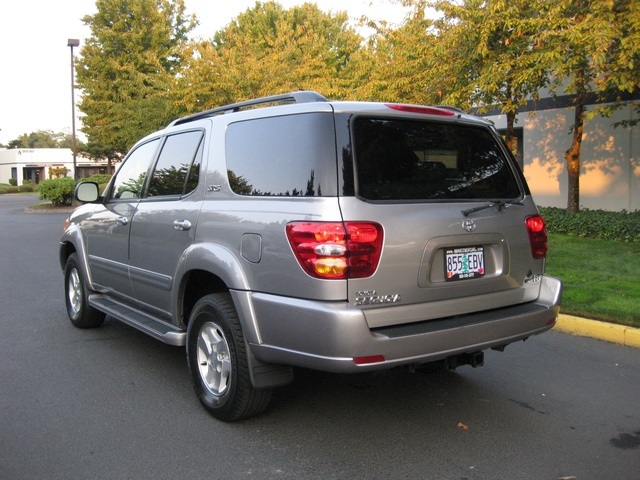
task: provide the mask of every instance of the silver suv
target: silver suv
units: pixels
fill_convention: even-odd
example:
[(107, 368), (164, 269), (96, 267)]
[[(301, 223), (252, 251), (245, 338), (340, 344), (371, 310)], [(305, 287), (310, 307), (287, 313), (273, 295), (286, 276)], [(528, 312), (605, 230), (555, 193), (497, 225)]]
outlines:
[(453, 109), (389, 103), (333, 102), (314, 92), (296, 92), (221, 107), (179, 119), (136, 143), (102, 195), (94, 183), (79, 183), (75, 196), (84, 204), (70, 216), (60, 243), (60, 262), (64, 271), (66, 307), (72, 324), (80, 328), (99, 327), (107, 314), (171, 345), (185, 346), (196, 395), (205, 408), (219, 419), (231, 421), (261, 413), (267, 406), (274, 388), (292, 382), (294, 366), (334, 372), (362, 372), (402, 366), (418, 367), (435, 363), (450, 368), (483, 365), (483, 349), (498, 349), (553, 328), (559, 309), (562, 282), (544, 274), (547, 234), (521, 171), (491, 124)]

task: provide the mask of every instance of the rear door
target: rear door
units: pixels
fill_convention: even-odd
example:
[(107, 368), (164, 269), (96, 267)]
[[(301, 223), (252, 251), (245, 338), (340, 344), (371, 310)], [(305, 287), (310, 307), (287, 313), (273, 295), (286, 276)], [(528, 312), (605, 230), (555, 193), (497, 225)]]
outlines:
[(165, 139), (157, 161), (150, 176), (145, 196), (139, 203), (132, 223), (130, 237), (130, 274), (134, 293), (137, 301), (145, 305), (147, 309), (164, 316), (168, 319), (171, 311), (171, 294), (179, 262), (183, 254), (194, 241), (198, 216), (202, 205), (202, 193), (197, 190), (202, 162), (204, 143), (204, 130), (197, 129), (168, 135)]
[(356, 197), (341, 197), (341, 206), (345, 220), (366, 220), (379, 222), (384, 227), (384, 246), (378, 269), (372, 277), (349, 281), (349, 301), (371, 311), (366, 315), (371, 327), (441, 318), (507, 306), (538, 298), (539, 284), (524, 281), (542, 273), (543, 261), (532, 258), (525, 218), (536, 213), (523, 180), (501, 143), (488, 126), (471, 122), (455, 121), (447, 113), (444, 118), (429, 115), (401, 117), (359, 116), (352, 120), (351, 129), (355, 159)]

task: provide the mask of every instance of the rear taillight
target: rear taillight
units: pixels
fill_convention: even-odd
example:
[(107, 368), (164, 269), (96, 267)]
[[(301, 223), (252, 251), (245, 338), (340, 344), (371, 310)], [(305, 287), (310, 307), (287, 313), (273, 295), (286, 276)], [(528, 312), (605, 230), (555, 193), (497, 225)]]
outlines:
[(532, 255), (536, 259), (545, 259), (548, 249), (548, 238), (546, 230), (546, 224), (543, 218), (540, 215), (528, 216), (525, 221), (529, 237)]
[(369, 222), (294, 222), (287, 225), (286, 230), (287, 236), (294, 253), (301, 267), (311, 276), (324, 279), (337, 279), (360, 278), (371, 276), (377, 268), (380, 257), (383, 241), (383, 231), (380, 224)]

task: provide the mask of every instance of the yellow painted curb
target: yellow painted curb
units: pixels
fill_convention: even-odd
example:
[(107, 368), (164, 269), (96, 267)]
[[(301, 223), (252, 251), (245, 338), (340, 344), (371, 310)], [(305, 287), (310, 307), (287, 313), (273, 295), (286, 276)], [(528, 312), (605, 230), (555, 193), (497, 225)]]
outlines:
[(577, 335), (590, 337), (640, 349), (640, 329), (631, 327), (577, 317), (560, 313), (555, 329), (562, 332)]
[(635, 328), (629, 328), (626, 333), (625, 345), (637, 348), (640, 348), (640, 329)]

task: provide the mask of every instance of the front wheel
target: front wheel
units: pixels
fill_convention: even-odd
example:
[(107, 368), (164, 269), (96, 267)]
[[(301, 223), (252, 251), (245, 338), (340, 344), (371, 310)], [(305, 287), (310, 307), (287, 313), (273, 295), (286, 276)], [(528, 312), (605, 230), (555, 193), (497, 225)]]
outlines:
[(65, 267), (65, 300), (67, 312), (70, 320), (73, 325), (78, 328), (92, 328), (99, 327), (104, 322), (105, 314), (95, 309), (88, 304), (87, 297), (86, 284), (76, 252), (68, 257)]
[(251, 384), (244, 337), (238, 316), (229, 293), (207, 295), (199, 300), (194, 307), (190, 317), (187, 350), (188, 362), (196, 395), (204, 407), (215, 417), (224, 421), (233, 421), (260, 414), (268, 405), (272, 395), (272, 389), (255, 389)]

